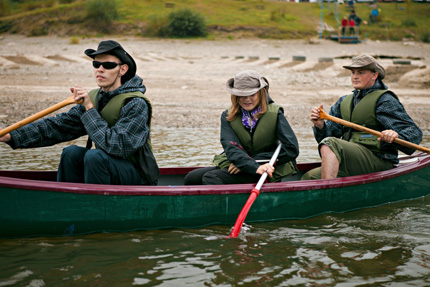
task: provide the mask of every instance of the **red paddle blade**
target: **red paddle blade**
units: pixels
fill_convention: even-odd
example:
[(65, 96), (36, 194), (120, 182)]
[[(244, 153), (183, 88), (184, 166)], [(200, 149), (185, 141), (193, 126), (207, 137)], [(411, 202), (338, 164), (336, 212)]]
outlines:
[(254, 188), (251, 192), (251, 193), (247, 201), (241, 211), (237, 219), (233, 229), (229, 237), (236, 238), (240, 232), (241, 229), (245, 219), (248, 213), (250, 208), (255, 200), (259, 193), (259, 190)]

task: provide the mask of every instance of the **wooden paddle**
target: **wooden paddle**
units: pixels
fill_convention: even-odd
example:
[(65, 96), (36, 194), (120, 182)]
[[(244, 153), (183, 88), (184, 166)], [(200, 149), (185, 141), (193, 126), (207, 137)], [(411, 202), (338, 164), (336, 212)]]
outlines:
[(72, 95), (66, 99), (52, 106), (33, 115), (10, 126), (9, 126), (4, 129), (0, 130), (0, 137), (5, 135), (12, 131), (17, 129), (30, 123), (42, 117), (55, 111), (68, 105), (76, 103), (74, 100), (74, 96)]
[[(267, 172), (264, 172), (259, 180), (257, 184), (251, 192), (251, 193), (247, 201), (241, 211), (237, 219), (233, 229), (230, 235), (230, 237), (236, 238), (240, 232), (241, 228), (250, 208), (253, 203), (260, 192), (260, 190), (263, 184), (267, 177)], [(273, 166), (280, 152), (281, 146), (282, 148), (282, 143), (279, 143), (279, 144), (274, 153), (269, 163), (269, 164)]]
[[(381, 132), (364, 127), (360, 125), (356, 124), (350, 122), (330, 115), (326, 113), (323, 109), (319, 108), (320, 112), (320, 119), (324, 119), (329, 120), (354, 129), (357, 130), (371, 134), (378, 137), (381, 137)], [(430, 154), (430, 149), (415, 144), (395, 137), (394, 141), (395, 143), (417, 150), (425, 152), (429, 154)]]

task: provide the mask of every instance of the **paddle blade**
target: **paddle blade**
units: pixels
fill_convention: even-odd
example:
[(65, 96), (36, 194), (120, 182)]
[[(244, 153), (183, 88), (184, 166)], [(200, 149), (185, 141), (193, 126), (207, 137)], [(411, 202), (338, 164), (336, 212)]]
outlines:
[(231, 238), (236, 238), (240, 232), (245, 219), (252, 205), (259, 193), (259, 190), (254, 188), (251, 192), (251, 193), (246, 203), (242, 209), (237, 219), (232, 231), (230, 235)]

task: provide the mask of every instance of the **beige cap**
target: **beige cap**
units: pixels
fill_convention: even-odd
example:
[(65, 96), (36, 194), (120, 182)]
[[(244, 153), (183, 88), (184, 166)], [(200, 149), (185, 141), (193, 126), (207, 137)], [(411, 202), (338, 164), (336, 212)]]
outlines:
[(261, 89), (267, 87), (268, 90), (269, 84), (267, 79), (261, 76), (258, 72), (251, 70), (246, 70), (239, 73), (233, 78), (229, 79), (226, 84), (226, 88), (228, 92), (233, 95), (238, 96), (249, 96), (253, 95)]
[(367, 69), (376, 72), (378, 72), (378, 76), (381, 80), (385, 78), (385, 70), (376, 60), (376, 59), (369, 55), (361, 55), (354, 57), (352, 60), (352, 64), (347, 66), (342, 66), (346, 69)]

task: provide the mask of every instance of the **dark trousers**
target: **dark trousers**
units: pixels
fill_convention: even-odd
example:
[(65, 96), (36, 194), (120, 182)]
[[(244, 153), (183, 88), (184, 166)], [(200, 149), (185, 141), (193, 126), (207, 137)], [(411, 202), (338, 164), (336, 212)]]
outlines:
[(185, 185), (211, 185), (232, 184), (257, 183), (261, 176), (258, 174), (254, 175), (247, 173), (241, 172), (237, 174), (230, 174), (226, 168), (222, 169), (218, 169), (217, 167), (208, 167), (204, 168), (199, 168), (192, 171), (187, 174), (185, 178)]
[(57, 181), (64, 182), (86, 183), (99, 184), (128, 185), (134, 185), (143, 184), (141, 176), (135, 166), (128, 160), (112, 157), (100, 149), (89, 149), (73, 145), (63, 149), (57, 175)]

